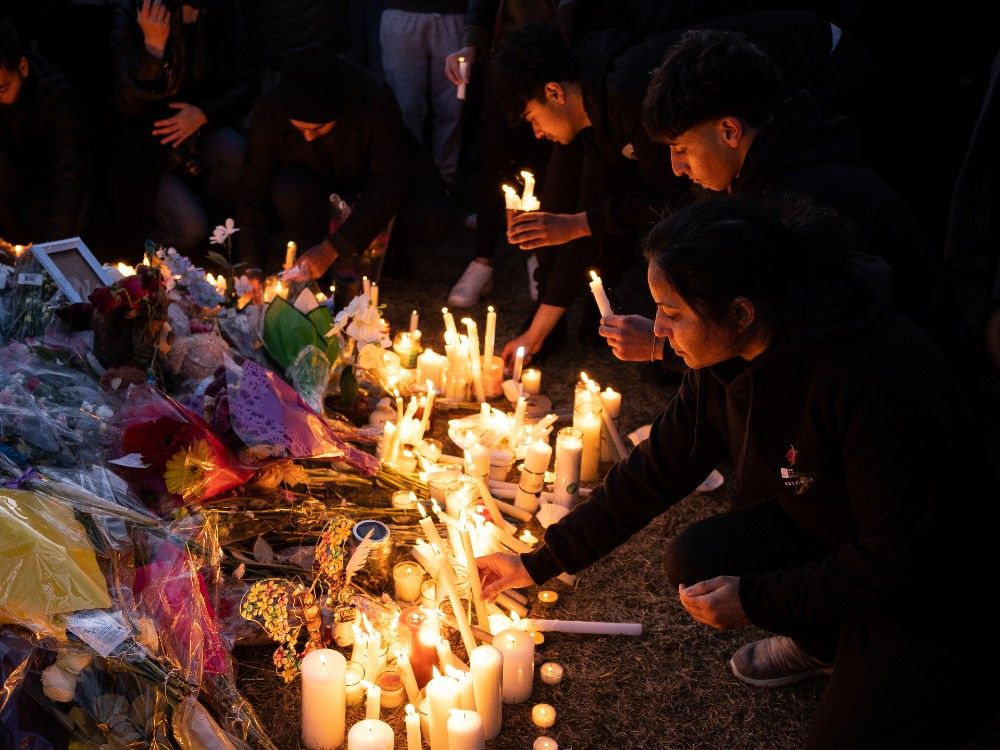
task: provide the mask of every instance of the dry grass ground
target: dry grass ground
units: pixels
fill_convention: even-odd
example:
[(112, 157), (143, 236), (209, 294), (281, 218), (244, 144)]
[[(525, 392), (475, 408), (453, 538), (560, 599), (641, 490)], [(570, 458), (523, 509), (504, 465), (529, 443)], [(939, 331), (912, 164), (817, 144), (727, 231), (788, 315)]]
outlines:
[[(686, 498), (625, 545), (581, 575), (574, 592), (556, 583), (561, 598), (550, 616), (566, 619), (642, 622), (646, 632), (639, 638), (550, 634), (539, 650), (545, 660), (557, 661), (566, 668), (566, 678), (556, 687), (537, 682), (531, 702), (504, 708), (504, 731), (487, 748), (526, 750), (540, 733), (552, 735), (563, 749), (630, 748), (748, 750), (789, 750), (802, 746), (809, 718), (824, 688), (822, 678), (780, 690), (751, 689), (735, 681), (726, 664), (733, 650), (761, 633), (753, 630), (720, 633), (695, 623), (680, 606), (675, 592), (667, 590), (660, 564), (660, 543), (690, 522), (728, 507), (728, 484), (713, 493)], [(554, 410), (568, 410), (572, 404), (572, 391), (580, 370), (623, 392), (622, 430), (627, 432), (650, 421), (672, 396), (673, 387), (657, 379), (650, 365), (618, 363), (605, 347), (584, 346), (573, 335), (567, 345), (542, 366), (543, 392), (552, 399)], [(426, 340), (439, 349), (442, 327), (440, 309), (469, 256), (472, 233), (459, 228), (445, 245), (415, 255), (415, 275), (407, 281), (383, 280), (381, 292), (392, 327), (406, 326), (411, 309), (418, 309)], [(284, 686), (271, 670), (267, 650), (237, 651), (241, 664), (240, 685), (257, 707), (280, 750), (299, 749), (299, 685)], [(483, 322), (487, 303), (498, 310), (498, 344), (513, 336), (532, 307), (525, 285), (524, 255), (508, 249), (498, 257), (495, 289), (471, 314)], [(650, 313), (642, 268), (635, 267), (619, 288), (620, 309)], [(534, 728), (529, 716), (535, 702), (551, 702), (559, 712), (555, 726), (546, 732)], [(383, 717), (397, 729), (396, 748), (406, 747), (401, 708)], [(1000, 747), (1000, 735), (993, 734), (972, 745), (977, 748)], [(581, 313), (580, 303), (570, 310), (570, 332), (575, 332)], [(364, 717), (357, 709), (348, 722)]]

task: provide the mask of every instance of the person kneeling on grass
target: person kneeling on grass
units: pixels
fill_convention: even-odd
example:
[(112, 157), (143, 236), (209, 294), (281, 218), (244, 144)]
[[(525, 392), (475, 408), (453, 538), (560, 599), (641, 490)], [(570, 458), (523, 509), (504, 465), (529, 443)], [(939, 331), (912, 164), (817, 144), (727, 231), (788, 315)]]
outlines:
[(734, 462), (735, 509), (693, 523), (666, 544), (665, 572), (693, 619), (719, 630), (755, 626), (776, 634), (742, 646), (729, 662), (737, 679), (758, 687), (784, 686), (819, 673), (832, 675), (809, 727), (808, 748), (959, 747), (997, 712), (1000, 687), (994, 678), (999, 660), (990, 622), (973, 610), (997, 580), (997, 478), (955, 374), (927, 334), (888, 307), (889, 268), (878, 258), (847, 251), (822, 216), (786, 212), (784, 220), (762, 205), (720, 196), (662, 219), (646, 240), (649, 286), (657, 308), (655, 330), (688, 365), (681, 388), (653, 424), (649, 438), (613, 468), (588, 500), (546, 531), (543, 545), (524, 555), (493, 554), (477, 560), (487, 599), (508, 588), (540, 584), (562, 572), (576, 573), (607, 554), (685, 496), (726, 456)]

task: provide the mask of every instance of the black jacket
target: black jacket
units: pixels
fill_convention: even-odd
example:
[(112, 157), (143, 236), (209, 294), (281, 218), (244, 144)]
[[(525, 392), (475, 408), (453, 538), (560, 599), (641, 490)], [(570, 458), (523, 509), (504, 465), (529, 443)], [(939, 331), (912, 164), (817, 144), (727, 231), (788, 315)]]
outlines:
[(17, 101), (13, 104), (0, 106), (0, 150), (24, 180), (39, 187), (34, 191), (43, 194), (44, 216), (39, 234), (32, 238), (35, 242), (62, 239), (80, 234), (88, 193), (88, 179), (85, 120), (78, 100), (71, 85), (61, 72), (37, 56), (28, 55), (29, 72)]
[(173, 112), (166, 107), (167, 102), (184, 102), (198, 106), (208, 118), (208, 127), (237, 124), (248, 111), (256, 93), (257, 82), (248, 57), (242, 15), (236, 0), (219, 0), (211, 8), (201, 11), (195, 23), (187, 27), (182, 23), (179, 11), (172, 14), (170, 36), (163, 59), (158, 61), (146, 51), (142, 32), (137, 23), (134, 4), (125, 0), (118, 0), (114, 9), (111, 41), (114, 67), (114, 97), (119, 110), (127, 119), (148, 122), (170, 116)]
[(340, 257), (350, 257), (364, 250), (397, 212), (418, 180), (438, 180), (426, 154), (417, 145), (403, 123), (397, 103), (387, 86), (378, 82), (371, 73), (350, 63), (340, 62), (347, 70), (346, 76), (353, 82), (349, 107), (337, 121), (332, 132), (310, 143), (291, 125), (283, 110), (277, 90), (265, 95), (257, 103), (249, 126), (247, 156), (237, 207), (240, 249), (244, 259), (253, 262), (264, 261), (268, 232), (272, 181), (280, 168), (292, 165), (306, 165), (323, 176), (331, 190), (347, 200), (354, 196), (350, 217), (330, 238)]
[(744, 504), (773, 499), (827, 552), (825, 556), (801, 567), (741, 575), (740, 594), (744, 610), (753, 624), (780, 633), (797, 624), (828, 625), (869, 610), (943, 609), (929, 591), (966, 592), (996, 577), (997, 480), (954, 375), (926, 334), (903, 317), (883, 309), (888, 290), (885, 264), (863, 255), (835, 274), (829, 271), (791, 283), (782, 330), (766, 352), (751, 362), (739, 359), (686, 373), (678, 394), (654, 421), (649, 438), (613, 468), (591, 497), (546, 531), (542, 547), (521, 557), (533, 579), (539, 583), (564, 570), (574, 574), (604, 556), (688, 494), (726, 457), (735, 463), (734, 495)]
[(492, 49), (507, 30), (518, 27), (531, 21), (554, 21), (558, 2), (554, 0), (469, 0), (466, 12), (466, 26), (463, 31), (462, 42), (463, 46), (475, 46), (483, 53)]
[(249, 52), (256, 68), (278, 70), (288, 51), (314, 43), (322, 44), (339, 52), (347, 49), (350, 42), (350, 3), (345, 0), (240, 0), (246, 22)]
[(732, 185), (732, 194), (753, 198), (768, 198), (785, 195), (806, 197), (817, 205), (833, 209), (850, 224), (854, 242), (859, 249), (885, 259), (893, 271), (893, 306), (929, 331), (943, 345), (948, 345), (948, 338), (954, 334), (955, 314), (945, 296), (940, 258), (918, 220), (895, 192), (861, 162), (861, 149), (849, 122), (844, 118), (824, 119), (809, 94), (800, 92), (777, 107), (770, 122), (763, 127), (752, 142), (741, 170)]

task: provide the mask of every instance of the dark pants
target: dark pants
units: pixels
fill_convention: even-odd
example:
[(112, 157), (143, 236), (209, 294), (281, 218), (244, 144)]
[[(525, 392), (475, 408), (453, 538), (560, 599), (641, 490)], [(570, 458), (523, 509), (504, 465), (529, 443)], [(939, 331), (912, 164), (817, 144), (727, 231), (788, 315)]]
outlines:
[[(565, 244), (535, 250), (539, 263), (534, 279), (538, 282), (540, 302), (558, 307), (569, 307), (589, 280), (589, 270), (597, 270), (613, 300), (613, 287), (635, 257), (638, 236), (633, 232), (585, 237)], [(574, 213), (599, 204), (607, 197), (623, 190), (638, 177), (634, 167), (609, 164), (603, 157), (591, 131), (587, 128), (569, 145), (557, 145), (553, 147), (540, 200), (543, 210), (558, 213)]]
[[(927, 596), (936, 600), (933, 607), (957, 607), (952, 618), (943, 618), (933, 627), (925, 618), (885, 610), (866, 610), (832, 628), (800, 627), (780, 634), (790, 636), (808, 653), (834, 661), (834, 670), (810, 724), (807, 746), (810, 750), (853, 748), (961, 748), (999, 709), (995, 675), (1000, 662), (995, 644), (982, 637), (971, 637), (971, 619), (980, 615), (961, 611), (963, 604), (948, 601), (947, 592), (928, 590)], [(739, 508), (692, 524), (666, 545), (665, 571), (671, 585), (690, 584), (720, 575), (740, 575), (820, 564), (826, 553), (773, 501)]]
[[(25, 174), (15, 166), (6, 154), (0, 151), (0, 238), (12, 243), (25, 245), (40, 241), (58, 239), (79, 235), (84, 225), (85, 209), (76, 217), (61, 217), (57, 226), (47, 222), (46, 209), (47, 196), (44, 183), (32, 175)], [(51, 236), (56, 229), (61, 227), (66, 229), (57, 237)]]
[[(297, 242), (301, 251), (321, 241), (329, 232), (329, 194), (340, 191), (317, 172), (306, 165), (292, 165), (279, 171), (272, 184), (272, 200), (280, 230), (280, 242), (268, 242), (268, 247), (282, 254), (266, 259), (265, 267), (280, 266), (284, 258), (285, 243), (290, 240)], [(421, 181), (419, 187), (411, 191), (396, 216), (391, 233), (387, 256), (405, 254), (408, 248), (414, 245), (433, 245), (443, 241), (451, 229), (453, 214), (451, 205), (439, 181)], [(350, 204), (356, 195), (339, 193)]]

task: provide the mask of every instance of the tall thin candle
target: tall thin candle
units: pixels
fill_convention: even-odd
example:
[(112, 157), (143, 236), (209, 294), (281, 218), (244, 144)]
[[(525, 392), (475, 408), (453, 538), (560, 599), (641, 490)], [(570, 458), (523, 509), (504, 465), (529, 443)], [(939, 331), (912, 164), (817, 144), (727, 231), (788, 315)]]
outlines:
[(492, 306), (488, 306), (487, 310), (483, 357), (486, 368), (490, 367), (494, 354), (495, 340), (496, 322), (497, 318), (495, 310)]

